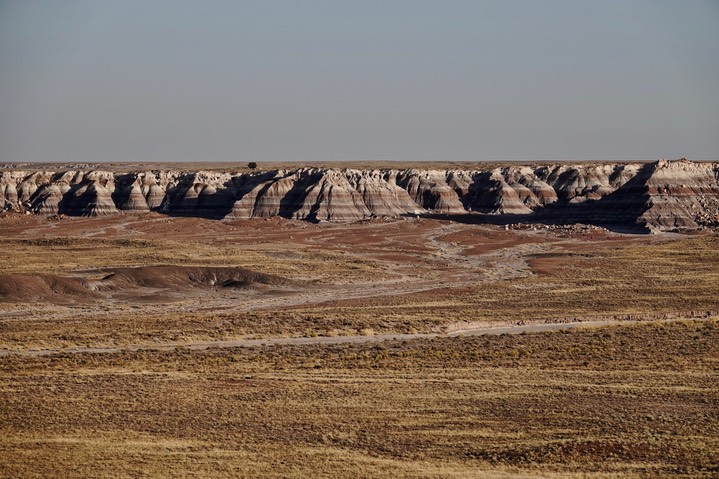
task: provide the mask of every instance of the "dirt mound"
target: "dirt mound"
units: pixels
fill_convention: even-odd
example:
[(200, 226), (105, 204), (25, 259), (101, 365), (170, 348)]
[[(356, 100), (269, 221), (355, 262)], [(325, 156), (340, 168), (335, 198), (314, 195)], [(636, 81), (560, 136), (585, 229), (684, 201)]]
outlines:
[(264, 274), (241, 268), (223, 267), (191, 267), (163, 265), (132, 268), (113, 268), (87, 271), (90, 273), (101, 273), (105, 275), (99, 280), (87, 284), (92, 289), (103, 291), (116, 291), (140, 287), (151, 288), (221, 287), (248, 288), (260, 285), (271, 286), (285, 286), (291, 283), (288, 279), (277, 276)]
[(290, 280), (277, 276), (264, 274), (241, 268), (223, 267), (191, 267), (162, 265), (132, 268), (108, 268), (76, 272), (77, 276), (67, 276), (47, 274), (10, 274), (0, 275), (0, 302), (13, 302), (46, 301), (58, 304), (73, 302), (85, 302), (100, 299), (119, 299), (130, 300), (134, 297), (145, 297), (149, 294), (154, 294), (157, 300), (167, 300), (167, 294), (189, 295), (192, 290), (203, 290), (224, 288), (269, 290), (285, 286), (296, 285)]
[(99, 296), (91, 291), (83, 280), (79, 278), (45, 274), (35, 275), (20, 274), (14, 275), (0, 275), (0, 302), (14, 302), (49, 301), (59, 304), (80, 300), (90, 300)]

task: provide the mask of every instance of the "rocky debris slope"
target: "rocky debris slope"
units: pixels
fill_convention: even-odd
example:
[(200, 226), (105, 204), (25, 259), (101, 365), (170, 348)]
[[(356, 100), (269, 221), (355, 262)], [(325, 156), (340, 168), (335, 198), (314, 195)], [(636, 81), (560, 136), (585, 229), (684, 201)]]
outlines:
[(93, 216), (131, 212), (157, 211), (165, 214), (231, 219), (279, 216), (312, 221), (353, 221), (375, 216), (417, 215), (424, 214), (462, 216), (478, 221), (486, 216), (501, 218), (508, 217), (507, 222), (584, 223), (648, 231), (685, 230), (719, 226), (719, 164), (697, 163), (681, 159), (643, 164), (565, 164), (534, 167), (518, 165), (486, 171), (450, 170), (370, 170), (311, 168), (244, 173), (157, 171), (144, 171), (121, 174), (98, 170), (40, 171), (33, 172), (7, 171), (0, 172), (0, 208), (47, 215), (59, 214)]

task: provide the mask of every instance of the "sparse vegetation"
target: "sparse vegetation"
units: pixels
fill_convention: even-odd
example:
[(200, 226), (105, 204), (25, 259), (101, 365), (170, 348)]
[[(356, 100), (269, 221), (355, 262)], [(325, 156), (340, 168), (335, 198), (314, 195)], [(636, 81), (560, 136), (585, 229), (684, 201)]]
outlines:
[[(58, 294), (60, 305), (33, 300), (32, 308), (15, 303), (0, 303), (0, 310), (7, 319), (0, 330), (0, 348), (140, 344), (161, 341), (185, 341), (260, 336), (304, 336), (313, 331), (317, 334), (363, 334), (364, 328), (378, 333), (438, 331), (451, 324), (465, 322), (486, 323), (628, 317), (646, 319), (719, 310), (719, 236), (711, 235), (647, 241), (646, 237), (597, 239), (490, 234), (487, 229), (465, 226), (443, 239), (459, 248), (484, 248), (475, 252), (476, 268), (461, 267), (425, 244), (421, 235), (433, 235), (444, 226), (438, 222), (399, 223), (320, 227), (292, 223), (288, 232), (277, 233), (277, 221), (256, 220), (237, 225), (203, 220), (202, 225), (214, 234), (201, 242), (195, 219), (174, 218), (170, 224), (186, 222), (189, 226), (171, 240), (151, 238), (136, 239), (157, 217), (151, 215), (127, 226), (115, 226), (117, 220), (110, 220), (108, 238), (89, 238), (81, 236), (94, 220), (76, 219), (66, 233), (74, 235), (49, 238), (13, 238), (10, 232), (0, 242), (7, 259), (0, 263), (0, 274), (38, 274), (77, 275), (78, 270), (160, 264), (188, 266), (233, 266), (289, 278), (307, 286), (268, 296), (246, 290), (216, 289), (126, 291), (108, 303)], [(498, 266), (478, 255), (511, 249), (518, 241), (547, 243), (551, 254), (518, 253), (516, 263), (526, 269), (510, 279), (490, 276)], [(364, 245), (354, 244), (356, 235), (364, 235)], [(129, 237), (116, 237), (119, 230)]]
[[(226, 288), (204, 282), (161, 289), (147, 277), (122, 283), (117, 290), (83, 297), (84, 289), (60, 291), (50, 300), (37, 301), (30, 290), (27, 301), (0, 301), (0, 349), (118, 346), (122, 353), (0, 356), (0, 477), (358, 477), (657, 477), (708, 478), (717, 476), (719, 325), (716, 319), (652, 323), (653, 318), (719, 310), (719, 252), (717, 235), (640, 237), (536, 233), (424, 220), (374, 220), (351, 225), (312, 225), (275, 219), (231, 222), (162, 217), (151, 214), (101, 219), (71, 219), (51, 237), (36, 237), (46, 226), (41, 218), (11, 217), (3, 227), (1, 275), (73, 276), (96, 282), (106, 275), (85, 270), (161, 264), (188, 267), (240, 267), (293, 280), (285, 291), (261, 285), (254, 289)], [(373, 342), (379, 334), (441, 331), (454, 323), (497, 324), (579, 318), (590, 319), (616, 316), (647, 320), (643, 324), (538, 334), (426, 339), (338, 345), (276, 346), (199, 351), (182, 346), (165, 352), (141, 349), (153, 345), (236, 338), (300, 337), (312, 342), (352, 334)]]
[(196, 351), (185, 350), (94, 355), (61, 355), (35, 358), (5, 357), (0, 362), (3, 386), (0, 392), (0, 476), (7, 477), (63, 476), (68, 478), (93, 476), (101, 464), (103, 477), (160, 477), (175, 476), (198, 477), (309, 477), (577, 477), (658, 477), (709, 478), (717, 475), (718, 427), (719, 323), (713, 320), (579, 330), (574, 332), (387, 342), (381, 344)]

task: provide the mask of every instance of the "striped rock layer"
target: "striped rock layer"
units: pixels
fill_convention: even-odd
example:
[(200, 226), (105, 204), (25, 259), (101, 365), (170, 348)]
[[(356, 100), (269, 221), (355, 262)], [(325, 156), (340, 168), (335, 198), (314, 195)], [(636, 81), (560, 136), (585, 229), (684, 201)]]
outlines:
[(579, 222), (642, 231), (688, 230), (719, 226), (719, 164), (681, 160), (671, 161), (661, 160), (653, 163), (630, 164), (511, 166), (484, 171), (454, 170), (374, 170), (307, 168), (246, 173), (155, 171), (116, 173), (105, 171), (4, 171), (0, 173), (0, 209), (24, 209), (34, 214), (88, 216), (155, 211), (169, 215), (235, 219), (279, 216), (291, 219), (347, 222), (378, 216), (423, 215), (465, 216), (475, 221), (496, 217), (507, 221), (557, 223)]

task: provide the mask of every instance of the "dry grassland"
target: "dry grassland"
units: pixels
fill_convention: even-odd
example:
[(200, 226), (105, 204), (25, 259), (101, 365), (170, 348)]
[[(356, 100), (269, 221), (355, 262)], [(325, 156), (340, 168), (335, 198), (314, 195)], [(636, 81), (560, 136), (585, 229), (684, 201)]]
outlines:
[[(148, 214), (86, 219), (11, 216), (0, 219), (0, 392), (0, 478), (318, 477), (637, 478), (710, 478), (719, 476), (719, 271), (719, 235), (626, 236), (602, 231), (519, 231), (425, 219), (374, 220), (347, 225), (317, 225), (281, 220), (215, 221)], [(135, 351), (96, 354), (64, 352), (37, 357), (16, 353), (30, 348), (99, 347), (139, 347), (200, 340), (438, 332), (460, 327), (617, 318), (646, 321), (593, 329), (485, 337), (466, 336), (363, 343), (197, 350)], [(231, 286), (214, 283), (218, 268), (241, 268), (285, 278), (287, 282)], [(694, 314), (705, 319), (667, 322), (652, 320)], [(142, 267), (168, 264), (167, 279)], [(132, 266), (137, 275), (112, 271)]]
[(289, 278), (297, 286), (270, 291), (194, 288), (170, 292), (147, 288), (124, 291), (100, 300), (59, 293), (48, 301), (30, 297), (24, 302), (0, 302), (0, 348), (88, 346), (112, 346), (161, 342), (287, 336), (356, 335), (365, 331), (406, 333), (440, 331), (455, 323), (488, 324), (620, 317), (647, 318), (719, 311), (719, 235), (638, 237), (611, 234), (575, 235), (540, 232), (503, 232), (497, 228), (432, 221), (369, 222), (351, 226), (315, 225), (280, 220), (227, 222), (147, 215), (145, 219), (69, 220), (63, 236), (30, 239), (23, 237), (46, 225), (23, 225), (0, 240), (7, 261), (0, 262), (0, 274), (53, 274), (63, 276), (93, 276), (80, 270), (161, 264), (182, 267), (240, 267)]
[(99, 355), (83, 354), (34, 358), (2, 357), (0, 400), (0, 477), (12, 477), (388, 477), (569, 478), (592, 477), (614, 478), (651, 477), (711, 478), (719, 475), (719, 388), (719, 321), (708, 320), (493, 337), (475, 337), (329, 346), (128, 353)]

